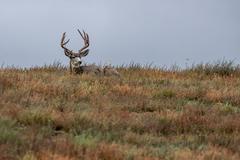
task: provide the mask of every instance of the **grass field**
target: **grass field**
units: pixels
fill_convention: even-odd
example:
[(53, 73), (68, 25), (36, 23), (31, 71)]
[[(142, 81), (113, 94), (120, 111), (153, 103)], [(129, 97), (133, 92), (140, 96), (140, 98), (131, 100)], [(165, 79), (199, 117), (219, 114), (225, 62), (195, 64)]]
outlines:
[(178, 160), (187, 160), (191, 159), (202, 160), (240, 160), (240, 71), (239, 66), (234, 66), (229, 62), (221, 62), (214, 64), (207, 64), (197, 65), (184, 70), (151, 68), (147, 66), (133, 65), (118, 67), (121, 77), (101, 77), (93, 75), (71, 75), (66, 68), (59, 65), (21, 69), (10, 67), (0, 69), (0, 160), (68, 160), (87, 159), (116, 160), (126, 159), (147, 160), (161, 159)]

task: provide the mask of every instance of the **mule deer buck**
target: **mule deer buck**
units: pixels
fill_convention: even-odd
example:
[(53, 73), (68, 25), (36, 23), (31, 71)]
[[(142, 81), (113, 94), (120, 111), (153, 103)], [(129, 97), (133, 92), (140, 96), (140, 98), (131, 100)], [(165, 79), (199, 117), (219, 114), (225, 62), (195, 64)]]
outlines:
[(78, 29), (78, 32), (84, 41), (84, 46), (77, 52), (72, 51), (74, 50), (70, 50), (65, 46), (69, 43), (70, 39), (69, 38), (66, 42), (65, 40), (66, 36), (66, 32), (63, 33), (61, 41), (61, 46), (64, 50), (65, 55), (70, 58), (70, 73), (74, 73), (78, 74), (85, 73), (93, 73), (97, 75), (111, 75), (120, 76), (120, 75), (117, 70), (108, 66), (102, 67), (94, 65), (81, 65), (82, 63), (82, 57), (88, 56), (89, 50), (88, 48), (90, 44), (89, 40), (89, 36), (84, 30), (83, 33)]

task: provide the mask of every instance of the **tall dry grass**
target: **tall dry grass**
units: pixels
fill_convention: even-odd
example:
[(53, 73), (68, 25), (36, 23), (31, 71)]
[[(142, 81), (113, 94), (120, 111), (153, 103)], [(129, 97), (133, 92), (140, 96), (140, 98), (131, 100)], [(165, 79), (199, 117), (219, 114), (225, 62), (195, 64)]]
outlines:
[(240, 79), (239, 68), (225, 64), (209, 65), (182, 70), (173, 70), (135, 64), (116, 67), (121, 74), (121, 78), (89, 75), (70, 75), (67, 68), (57, 63), (53, 65), (41, 67), (35, 67), (28, 69), (21, 69), (12, 67), (0, 69), (0, 159), (20, 159), (24, 160), (33, 159), (45, 160), (50, 159), (70, 160), (79, 159), (198, 159), (240, 159)]

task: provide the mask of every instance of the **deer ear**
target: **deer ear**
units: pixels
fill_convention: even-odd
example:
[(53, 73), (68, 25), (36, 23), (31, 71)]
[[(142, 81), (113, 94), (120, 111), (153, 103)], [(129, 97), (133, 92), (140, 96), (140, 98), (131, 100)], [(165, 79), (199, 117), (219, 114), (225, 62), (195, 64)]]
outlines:
[(88, 55), (89, 51), (89, 49), (82, 51), (79, 50), (79, 53), (80, 57), (84, 57)]

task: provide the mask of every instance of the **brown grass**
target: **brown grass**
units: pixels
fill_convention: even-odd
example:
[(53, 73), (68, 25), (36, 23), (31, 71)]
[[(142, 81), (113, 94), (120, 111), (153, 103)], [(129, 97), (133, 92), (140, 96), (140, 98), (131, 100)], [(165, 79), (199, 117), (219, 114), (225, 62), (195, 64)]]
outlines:
[(0, 70), (0, 154), (0, 159), (44, 160), (53, 159), (64, 160), (87, 159), (120, 159), (144, 159), (148, 160), (157, 159), (234, 159), (240, 159), (240, 80), (238, 72), (228, 75), (216, 74), (212, 75), (201, 73), (197, 70), (176, 71), (146, 68), (135, 66), (117, 68), (121, 74), (121, 78), (111, 77), (100, 77), (92, 75), (70, 75), (64, 67), (46, 66), (28, 69), (6, 68)]

